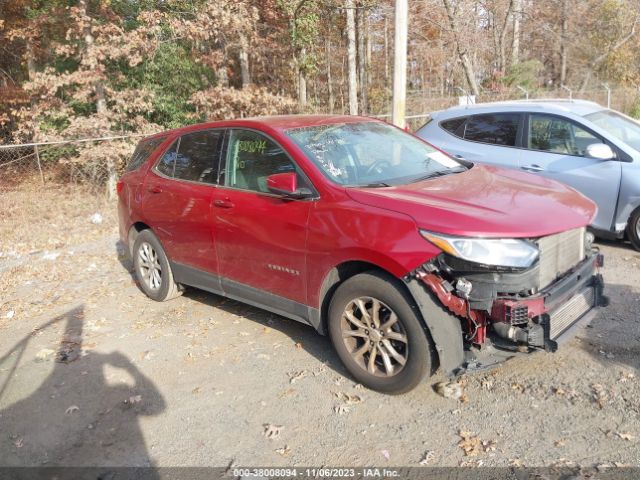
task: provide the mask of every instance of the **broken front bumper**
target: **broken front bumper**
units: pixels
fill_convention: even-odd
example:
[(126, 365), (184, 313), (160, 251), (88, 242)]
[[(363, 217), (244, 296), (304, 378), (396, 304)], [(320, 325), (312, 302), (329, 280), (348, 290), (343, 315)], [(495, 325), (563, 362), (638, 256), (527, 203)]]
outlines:
[[(427, 265), (415, 272), (415, 278), (437, 297), (441, 305), (460, 319), (461, 332), (464, 339), (464, 354), (455, 356), (456, 360), (465, 357), (456, 367), (452, 361), (446, 361), (445, 372), (454, 374), (473, 369), (486, 368), (507, 358), (540, 350), (555, 351), (559, 344), (572, 337), (579, 327), (589, 322), (597, 312), (598, 307), (608, 305), (608, 300), (603, 294), (604, 283), (597, 269), (603, 265), (603, 258), (599, 253), (593, 252), (564, 276), (544, 289), (532, 294), (499, 294), (512, 290), (515, 284), (519, 290), (529, 274), (495, 274), (491, 286), (487, 281), (490, 274), (481, 276), (477, 290), (474, 275), (465, 275), (464, 279), (470, 279), (473, 285), (472, 292), (479, 290), (483, 293), (496, 292), (492, 295), (465, 298), (453, 285), (463, 276), (449, 270), (450, 278), (444, 279), (436, 268)], [(437, 335), (433, 335), (438, 351), (446, 350), (447, 345), (438, 345)], [(452, 346), (450, 334), (447, 343)], [(451, 355), (444, 355), (452, 360)]]

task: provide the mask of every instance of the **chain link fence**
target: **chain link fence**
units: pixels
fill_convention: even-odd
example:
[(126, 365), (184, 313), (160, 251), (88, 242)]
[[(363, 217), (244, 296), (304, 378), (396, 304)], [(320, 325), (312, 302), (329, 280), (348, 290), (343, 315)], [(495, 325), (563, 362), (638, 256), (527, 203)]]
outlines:
[(43, 184), (62, 183), (81, 184), (95, 190), (106, 187), (112, 189), (116, 179), (122, 172), (141, 135), (127, 135), (52, 142), (31, 143), (7, 145), (0, 145), (0, 189), (11, 189), (23, 183)]

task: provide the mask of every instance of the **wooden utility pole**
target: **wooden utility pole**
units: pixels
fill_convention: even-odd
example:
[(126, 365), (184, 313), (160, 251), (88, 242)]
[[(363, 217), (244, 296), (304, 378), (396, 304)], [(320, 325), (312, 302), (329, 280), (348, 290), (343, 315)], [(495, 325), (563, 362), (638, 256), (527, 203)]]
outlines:
[(408, 15), (408, 0), (395, 0), (395, 19), (394, 52), (393, 89), (392, 123), (401, 128), (405, 128), (406, 90), (407, 47)]
[(349, 115), (358, 115), (358, 100), (357, 95), (358, 85), (357, 76), (356, 53), (355, 11), (355, 5), (354, 0), (346, 0), (347, 32), (347, 46), (348, 68), (348, 86), (349, 108)]

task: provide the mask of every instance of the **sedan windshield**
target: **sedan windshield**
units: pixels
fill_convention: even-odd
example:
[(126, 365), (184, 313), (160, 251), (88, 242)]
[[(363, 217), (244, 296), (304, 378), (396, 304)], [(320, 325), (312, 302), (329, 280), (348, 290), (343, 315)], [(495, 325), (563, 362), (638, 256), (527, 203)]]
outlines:
[(640, 152), (640, 124), (629, 117), (620, 113), (610, 110), (602, 110), (597, 112), (586, 115), (586, 118), (618, 139), (624, 142), (636, 150)]
[(360, 123), (340, 123), (290, 129), (286, 133), (307, 155), (329, 179), (339, 184), (348, 186), (381, 187), (409, 183), (428, 178), (466, 170), (464, 166), (420, 140), (390, 125), (379, 122), (364, 122)]

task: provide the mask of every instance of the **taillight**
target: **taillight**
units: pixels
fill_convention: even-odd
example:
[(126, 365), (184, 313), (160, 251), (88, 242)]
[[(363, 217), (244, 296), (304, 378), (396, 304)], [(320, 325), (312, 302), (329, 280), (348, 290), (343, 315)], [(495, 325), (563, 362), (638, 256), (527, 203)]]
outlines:
[(121, 193), (122, 190), (124, 185), (122, 181), (118, 181), (117, 184), (117, 192), (120, 193)]

